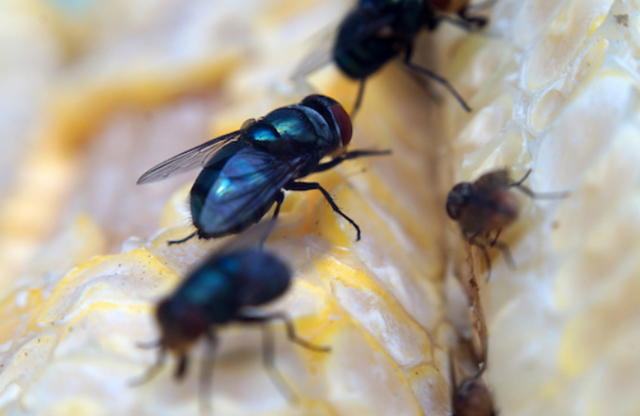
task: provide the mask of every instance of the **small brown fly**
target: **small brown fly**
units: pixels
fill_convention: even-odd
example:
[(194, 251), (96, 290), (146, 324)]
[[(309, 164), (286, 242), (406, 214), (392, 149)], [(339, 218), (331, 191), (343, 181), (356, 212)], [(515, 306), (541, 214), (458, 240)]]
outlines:
[(563, 198), (567, 196), (568, 192), (548, 193), (535, 193), (523, 184), (530, 174), (530, 170), (518, 181), (511, 180), (507, 169), (501, 169), (484, 174), (473, 183), (463, 182), (454, 186), (447, 198), (446, 209), (449, 217), (458, 222), (464, 239), (470, 244), (480, 248), (486, 261), (488, 272), (487, 281), (490, 277), (491, 265), (488, 249), (494, 247), (500, 249), (509, 265), (515, 268), (515, 264), (507, 245), (499, 240), (502, 230), (513, 223), (518, 218), (520, 211), (520, 205), (516, 196), (510, 189), (516, 188), (531, 198), (538, 199), (550, 199)]
[(451, 361), (451, 380), (455, 388), (452, 393), (452, 398), (453, 416), (496, 416), (497, 412), (494, 409), (493, 398), (488, 388), (483, 382), (481, 378), (485, 368), (485, 363), (481, 364), (481, 368), (475, 376), (466, 378), (458, 385), (456, 382), (455, 371), (453, 367), (453, 358)]

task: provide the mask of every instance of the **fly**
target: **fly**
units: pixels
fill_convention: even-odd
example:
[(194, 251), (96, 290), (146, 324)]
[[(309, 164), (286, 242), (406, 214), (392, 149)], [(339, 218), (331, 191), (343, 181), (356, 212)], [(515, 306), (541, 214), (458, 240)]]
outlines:
[(209, 399), (214, 367), (214, 360), (218, 341), (216, 332), (221, 326), (232, 323), (259, 324), (263, 335), (263, 363), (269, 375), (279, 389), (292, 401), (296, 397), (274, 365), (274, 343), (269, 324), (274, 321), (284, 322), (289, 340), (311, 351), (322, 352), (330, 351), (329, 347), (315, 345), (297, 336), (292, 320), (284, 313), (264, 313), (255, 307), (276, 300), (286, 292), (291, 282), (291, 273), (287, 265), (276, 256), (256, 247), (223, 251), (215, 254), (193, 270), (173, 293), (159, 303), (156, 309), (156, 319), (161, 331), (160, 340), (140, 347), (159, 347), (157, 362), (133, 385), (142, 384), (155, 376), (164, 364), (168, 351), (178, 357), (178, 365), (173, 376), (178, 380), (184, 379), (188, 368), (188, 352), (198, 340), (204, 338), (207, 346), (200, 373), (200, 404), (203, 415), (209, 413)]
[[(168, 243), (183, 243), (196, 235), (200, 238), (214, 238), (241, 232), (260, 220), (275, 203), (271, 225), (277, 218), (284, 196), (283, 190), (298, 191), (319, 190), (334, 211), (352, 225), (356, 229), (358, 241), (361, 233), (359, 226), (349, 217), (341, 211), (328, 192), (318, 182), (305, 182), (298, 180), (310, 174), (330, 169), (347, 160), (364, 156), (387, 155), (390, 151), (361, 150), (344, 152), (352, 137), (352, 126), (350, 117), (337, 101), (323, 95), (310, 95), (297, 104), (279, 108), (256, 120), (248, 120), (239, 130), (213, 139), (201, 145), (186, 151), (152, 168), (140, 177), (136, 184), (158, 181), (174, 174), (198, 168), (203, 168), (190, 191), (190, 206), (195, 232), (183, 239)], [(332, 161), (319, 163), (327, 155), (335, 155)], [(271, 230), (270, 225), (264, 235), (262, 241), (266, 240)]]
[(514, 268), (515, 264), (506, 243), (498, 241), (502, 230), (513, 223), (518, 218), (520, 211), (520, 205), (515, 195), (511, 192), (512, 188), (518, 189), (531, 198), (538, 199), (554, 199), (567, 197), (569, 192), (547, 193), (535, 193), (523, 184), (530, 174), (530, 170), (518, 181), (511, 181), (508, 171), (504, 168), (484, 174), (473, 183), (463, 182), (454, 186), (447, 198), (446, 209), (450, 218), (458, 222), (464, 239), (470, 244), (482, 249), (489, 273), (487, 281), (490, 277), (491, 263), (487, 248), (496, 247), (501, 250), (509, 265)]
[[(366, 79), (392, 59), (401, 55), (406, 68), (431, 78), (448, 89), (466, 111), (472, 111), (465, 101), (448, 81), (434, 72), (412, 62), (414, 41), (421, 30), (434, 31), (441, 21), (447, 21), (469, 30), (474, 30), (486, 26), (487, 18), (467, 14), (470, 8), (468, 0), (360, 0), (355, 8), (340, 23), (330, 56), (340, 70), (349, 78), (360, 81), (357, 98), (350, 116), (354, 117), (362, 102)], [(296, 76), (310, 74), (323, 65), (325, 60), (311, 55), (296, 72)], [(490, 0), (473, 8), (479, 8), (491, 5), (495, 0)]]
[(475, 376), (466, 378), (457, 384), (453, 358), (450, 354), (451, 381), (453, 386), (452, 397), (453, 416), (496, 416), (497, 412), (494, 409), (493, 398), (489, 390), (482, 380), (481, 377), (486, 367), (486, 363), (482, 363), (480, 369)]

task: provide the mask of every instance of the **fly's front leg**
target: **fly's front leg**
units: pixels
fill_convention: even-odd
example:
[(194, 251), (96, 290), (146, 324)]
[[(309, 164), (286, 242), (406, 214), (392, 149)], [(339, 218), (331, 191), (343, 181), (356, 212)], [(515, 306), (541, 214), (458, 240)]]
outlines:
[(366, 156), (375, 156), (390, 155), (392, 150), (384, 150), (380, 151), (374, 150), (358, 150), (356, 151), (351, 151), (347, 152), (340, 156), (326, 163), (318, 164), (312, 172), (315, 173), (325, 171), (330, 169), (338, 165), (344, 161)]
[(569, 191), (557, 192), (541, 193), (535, 192), (523, 185), (524, 181), (529, 177), (533, 170), (529, 169), (522, 178), (517, 181), (508, 184), (509, 187), (514, 187), (533, 199), (561, 199), (569, 196)]
[(184, 238), (179, 240), (169, 240), (167, 241), (168, 245), (180, 244), (185, 242), (191, 239), (197, 235), (197, 231), (196, 231)]

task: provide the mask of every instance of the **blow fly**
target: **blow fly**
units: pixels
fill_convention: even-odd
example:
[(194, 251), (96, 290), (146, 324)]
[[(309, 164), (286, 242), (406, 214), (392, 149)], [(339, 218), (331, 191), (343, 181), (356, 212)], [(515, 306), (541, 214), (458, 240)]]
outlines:
[[(335, 42), (332, 46), (331, 58), (345, 75), (355, 80), (360, 80), (360, 86), (355, 104), (351, 114), (353, 117), (361, 105), (366, 79), (392, 59), (403, 53), (403, 63), (409, 69), (432, 78), (450, 91), (466, 111), (472, 111), (464, 100), (447, 80), (433, 72), (412, 62), (413, 46), (416, 37), (423, 28), (433, 32), (441, 21), (448, 21), (470, 30), (483, 27), (487, 22), (486, 18), (468, 15), (469, 0), (360, 0), (355, 9), (348, 14), (340, 24)], [(325, 60), (309, 57), (297, 71), (297, 75), (307, 75), (315, 71)]]
[(260, 324), (263, 334), (263, 361), (268, 373), (277, 386), (291, 399), (295, 396), (274, 367), (274, 345), (269, 323), (278, 320), (284, 322), (289, 340), (307, 349), (319, 352), (329, 352), (330, 348), (312, 344), (297, 335), (292, 321), (283, 313), (263, 313), (254, 307), (273, 301), (285, 293), (291, 283), (291, 273), (287, 265), (274, 255), (255, 247), (216, 253), (194, 270), (171, 295), (160, 302), (156, 310), (156, 318), (161, 330), (161, 338), (150, 347), (159, 347), (158, 360), (136, 384), (144, 382), (156, 375), (164, 363), (168, 351), (176, 355), (179, 359), (174, 378), (180, 380), (186, 375), (188, 364), (188, 352), (200, 337), (205, 339), (207, 347), (200, 374), (200, 396), (203, 413), (208, 413), (209, 403), (206, 395), (210, 392), (217, 341), (216, 330), (223, 325), (233, 323)]
[[(351, 140), (352, 128), (350, 117), (337, 101), (323, 95), (310, 95), (297, 104), (276, 109), (258, 120), (250, 119), (237, 131), (218, 137), (174, 157), (152, 168), (139, 178), (138, 184), (160, 180), (176, 173), (202, 167), (202, 171), (196, 180), (190, 192), (190, 205), (193, 223), (197, 231), (184, 239), (168, 243), (181, 243), (196, 235), (200, 238), (213, 238), (241, 232), (260, 220), (275, 202), (275, 208), (271, 223), (277, 218), (284, 196), (283, 190), (300, 191), (317, 190), (321, 192), (334, 211), (350, 223), (357, 231), (357, 240), (360, 240), (360, 229), (356, 223), (340, 210), (327, 191), (318, 183), (297, 180), (312, 173), (328, 170), (349, 159), (365, 156), (389, 154), (391, 152), (367, 150), (343, 152)], [(333, 160), (323, 163), (319, 163), (326, 155), (334, 155)], [(263, 242), (270, 232), (271, 226), (263, 236)]]
[(487, 248), (496, 247), (500, 249), (510, 265), (515, 265), (507, 245), (499, 240), (502, 230), (513, 223), (518, 218), (520, 211), (520, 205), (515, 195), (510, 190), (515, 188), (532, 198), (563, 198), (569, 194), (565, 192), (553, 193), (535, 193), (522, 184), (530, 175), (531, 169), (518, 181), (511, 181), (508, 171), (504, 168), (484, 174), (473, 183), (463, 182), (454, 186), (447, 197), (446, 208), (449, 217), (458, 222), (464, 239), (470, 244), (478, 247), (482, 250), (490, 274), (491, 263)]

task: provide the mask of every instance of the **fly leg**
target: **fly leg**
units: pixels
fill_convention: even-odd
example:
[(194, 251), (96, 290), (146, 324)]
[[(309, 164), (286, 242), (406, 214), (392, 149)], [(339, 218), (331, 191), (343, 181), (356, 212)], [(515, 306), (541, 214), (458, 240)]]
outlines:
[(285, 314), (279, 313), (268, 315), (262, 315), (258, 312), (253, 312), (252, 308), (247, 308), (239, 315), (238, 320), (248, 323), (257, 323), (261, 325), (263, 336), (263, 350), (262, 348), (263, 363), (269, 375), (274, 383), (282, 393), (285, 396), (292, 402), (297, 400), (297, 396), (291, 389), (286, 382), (283, 376), (279, 373), (275, 367), (274, 352), (274, 342), (272, 333), (268, 325), (272, 320), (282, 320), (286, 326), (288, 337), (291, 341), (303, 347), (314, 351), (323, 352), (328, 352), (330, 349), (326, 347), (314, 345), (303, 339), (298, 337), (292, 322)]
[(509, 183), (508, 186), (511, 187), (521, 187), (524, 182), (529, 177), (532, 172), (532, 169), (527, 170), (527, 171), (522, 178), (517, 181)]
[(501, 252), (506, 261), (508, 266), (513, 269), (514, 269), (516, 268), (516, 264), (511, 254), (511, 252), (507, 244), (500, 241), (496, 241), (491, 245), (497, 247)]
[(292, 403), (297, 401), (298, 397), (290, 387), (283, 376), (275, 367), (274, 350), (274, 342), (272, 332), (267, 324), (263, 323), (261, 327), (263, 338), (263, 345), (262, 352), (263, 364), (269, 376), (277, 387), (286, 398)]
[(293, 181), (285, 185), (284, 189), (295, 191), (319, 190), (323, 195), (327, 201), (332, 207), (333, 211), (337, 213), (350, 223), (357, 231), (357, 237), (356, 241), (359, 241), (361, 237), (361, 232), (359, 227), (354, 221), (341, 211), (330, 195), (319, 183), (311, 182), (293, 182)]
[(318, 346), (309, 342), (304, 339), (300, 338), (297, 334), (293, 323), (289, 317), (283, 313), (274, 313), (266, 316), (260, 317), (263, 321), (268, 321), (281, 320), (285, 325), (287, 333), (288, 339), (293, 342), (309, 350), (320, 352), (327, 352), (331, 351), (331, 348), (326, 346)]
[[(492, 247), (496, 245), (496, 243), (497, 243), (502, 231), (502, 228), (501, 228), (496, 231), (496, 235), (495, 236), (490, 243), (491, 248)], [(489, 232), (487, 235), (487, 239), (489, 236)]]
[(467, 13), (467, 8), (459, 13), (460, 18), (468, 25), (468, 31), (472, 31), (483, 28), (488, 23), (488, 19), (484, 17), (480, 16), (469, 16)]
[(215, 356), (218, 344), (217, 338), (215, 333), (212, 328), (206, 337), (206, 347), (200, 372), (200, 387), (199, 395), (201, 415), (207, 415), (211, 414), (211, 408), (209, 396), (211, 393), (215, 360)]
[(468, 6), (464, 10), (464, 12), (471, 11), (481, 10), (486, 9), (493, 6), (493, 5), (497, 3), (497, 0), (486, 0), (486, 1)]
[(516, 188), (528, 196), (533, 199), (561, 199), (567, 197), (570, 193), (567, 191), (560, 192), (540, 193), (534, 192), (526, 186), (522, 185), (524, 181), (528, 178), (532, 171), (533, 170), (529, 169), (522, 178), (515, 182), (509, 183), (507, 186)]
[(152, 344), (138, 344), (138, 347), (147, 349), (148, 348), (160, 347), (156, 361), (143, 375), (137, 378), (130, 381), (129, 384), (132, 387), (136, 387), (146, 383), (155, 377), (164, 365), (166, 358), (166, 348), (159, 342), (155, 342)]
[(487, 1), (466, 7), (456, 13), (460, 19), (445, 15), (437, 18), (438, 21), (446, 21), (470, 32), (483, 28), (488, 23), (488, 19), (484, 17), (475, 15), (472, 16), (467, 13), (488, 8), (494, 5), (497, 0), (487, 0)]
[(182, 380), (186, 374), (186, 373), (188, 369), (188, 363), (189, 365), (188, 357), (184, 354), (179, 357), (178, 365), (174, 374), (174, 378), (177, 380)]
[(258, 246), (262, 249), (265, 242), (272, 231), (274, 227), (278, 217), (280, 210), (282, 204), (284, 199), (284, 194), (281, 190), (276, 195), (276, 206), (272, 217), (261, 238)]
[(486, 281), (488, 282), (490, 280), (492, 267), (491, 261), (486, 244), (478, 239), (481, 236), (477, 235), (473, 235), (468, 241), (470, 245), (478, 247), (481, 251), (485, 260), (486, 265), (487, 269), (487, 276)]
[(437, 21), (445, 21), (458, 27), (469, 32), (473, 32), (483, 27), (487, 24), (488, 20), (486, 18), (478, 16), (467, 16), (465, 11), (457, 14), (459, 17), (448, 16), (446, 15), (437, 17)]
[(468, 243), (481, 249), (487, 266), (487, 282), (490, 280), (492, 267), (491, 266), (491, 261), (487, 247), (497, 247), (501, 252), (510, 268), (516, 268), (516, 265), (509, 248), (507, 244), (497, 240), (499, 233), (493, 241), (489, 241), (479, 235), (475, 235), (468, 239)]
[(314, 173), (328, 170), (334, 167), (347, 160), (353, 159), (365, 156), (374, 156), (387, 155), (391, 154), (391, 150), (375, 151), (377, 150), (359, 150), (357, 151), (351, 151), (347, 152), (340, 156), (328, 162), (320, 164), (313, 170)]
[(417, 72), (427, 76), (431, 78), (445, 87), (456, 99), (467, 112), (471, 112), (472, 111), (465, 101), (453, 87), (446, 79), (438, 75), (432, 71), (412, 63), (411, 60), (413, 52), (413, 45), (409, 42), (406, 47), (406, 52), (404, 61), (404, 65), (413, 70)]
[(350, 115), (350, 118), (353, 119), (359, 110), (361, 106), (365, 87), (365, 83), (366, 79), (361, 79), (356, 100), (353, 108)]
[(197, 231), (196, 231), (184, 238), (179, 240), (171, 240), (167, 241), (168, 245), (179, 244), (183, 243), (189, 240), (197, 235)]

